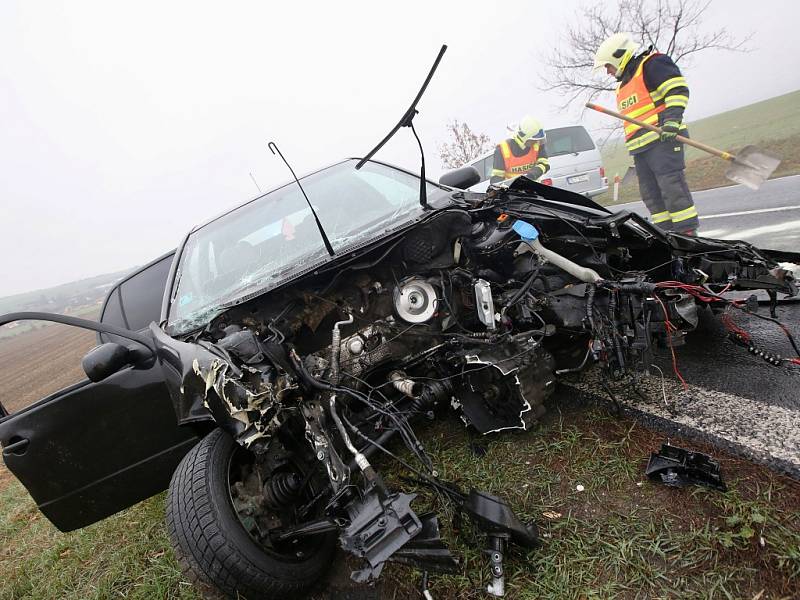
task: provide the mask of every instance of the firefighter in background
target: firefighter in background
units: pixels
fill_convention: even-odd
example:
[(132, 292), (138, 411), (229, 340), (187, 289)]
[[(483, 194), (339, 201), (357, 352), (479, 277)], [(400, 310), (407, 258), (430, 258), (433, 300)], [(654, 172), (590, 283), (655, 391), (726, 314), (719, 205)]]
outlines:
[(695, 235), (699, 224), (698, 214), (685, 178), (684, 145), (675, 139), (678, 134), (689, 137), (682, 115), (688, 104), (689, 90), (685, 79), (671, 57), (654, 51), (652, 45), (640, 52), (637, 44), (626, 34), (618, 33), (605, 40), (597, 50), (594, 60), (594, 70), (604, 69), (619, 81), (616, 95), (618, 112), (646, 123), (659, 126), (664, 132), (660, 135), (625, 121), (624, 127), (626, 148), (633, 157), (641, 196), (651, 215), (651, 221), (663, 229)]
[(543, 174), (549, 170), (549, 163), (545, 147), (545, 134), (539, 121), (530, 116), (525, 116), (519, 123), (515, 136), (504, 141), (497, 145), (494, 155), (490, 183), (495, 183), (524, 174), (535, 180), (539, 179)]

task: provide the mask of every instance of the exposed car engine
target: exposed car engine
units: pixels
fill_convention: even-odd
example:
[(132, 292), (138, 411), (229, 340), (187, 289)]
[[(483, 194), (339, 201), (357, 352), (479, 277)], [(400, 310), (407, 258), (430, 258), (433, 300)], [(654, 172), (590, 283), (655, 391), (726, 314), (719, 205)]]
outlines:
[(400, 460), (389, 447), (394, 437), (402, 441), (416, 459), (416, 465), (400, 462), (426, 484), (447, 495), (487, 530), (496, 593), (502, 590), (502, 550), (508, 540), (535, 546), (535, 528), (521, 524), (503, 500), (473, 489), (469, 494), (441, 481), (413, 426), (451, 411), (479, 434), (531, 427), (543, 413), (558, 376), (598, 364), (610, 381), (647, 371), (658, 347), (673, 353), (698, 322), (698, 310), (750, 310), (746, 302), (720, 296), (728, 290), (766, 289), (773, 299), (777, 292), (796, 294), (792, 274), (749, 244), (665, 234), (630, 213), (605, 214), (541, 198), (542, 186), (522, 179), (516, 186), (489, 197), (461, 193), (457, 206), (433, 212), (414, 226), (266, 293), (230, 307), (182, 343), (156, 331), (166, 349), (162, 357), (172, 366), (176, 404), (185, 420), (206, 410), (253, 456), (254, 466), (237, 489), (234, 499), (250, 519), (252, 536), (270, 546), (337, 531), (342, 547), (365, 560), (365, 567), (352, 576), (362, 582), (378, 576), (387, 560), (399, 560), (429, 569), (451, 570), (456, 563), (433, 533), (426, 550), (409, 550), (423, 531), (439, 530), (432, 517), (419, 518), (410, 507), (413, 495), (389, 491), (369, 459), (380, 451)]

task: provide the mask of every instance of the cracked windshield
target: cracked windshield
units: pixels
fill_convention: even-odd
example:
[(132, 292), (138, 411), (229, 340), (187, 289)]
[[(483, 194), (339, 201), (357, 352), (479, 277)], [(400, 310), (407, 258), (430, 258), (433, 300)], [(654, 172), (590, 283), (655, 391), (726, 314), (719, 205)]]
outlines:
[[(190, 235), (182, 254), (169, 312), (169, 328), (172, 333), (190, 330), (203, 324), (220, 311), (220, 306), (275, 282), (295, 269), (327, 255), (319, 229), (299, 187), (293, 182), (253, 201), (247, 206), (218, 218)], [(302, 178), (303, 185), (335, 252), (410, 218), (419, 206), (419, 178), (404, 172), (372, 161), (359, 170), (354, 169), (356, 161), (350, 160)], [(436, 189), (429, 185), (429, 193)]]

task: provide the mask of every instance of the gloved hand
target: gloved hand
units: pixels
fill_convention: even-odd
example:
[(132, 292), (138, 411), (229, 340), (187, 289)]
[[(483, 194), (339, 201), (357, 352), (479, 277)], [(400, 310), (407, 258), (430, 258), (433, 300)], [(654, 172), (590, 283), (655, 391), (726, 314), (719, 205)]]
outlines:
[(660, 138), (661, 142), (672, 141), (679, 134), (681, 125), (680, 121), (667, 121), (661, 126), (662, 132)]
[(543, 175), (545, 171), (543, 167), (536, 165), (528, 172), (526, 174), (527, 177), (535, 181), (536, 181)]

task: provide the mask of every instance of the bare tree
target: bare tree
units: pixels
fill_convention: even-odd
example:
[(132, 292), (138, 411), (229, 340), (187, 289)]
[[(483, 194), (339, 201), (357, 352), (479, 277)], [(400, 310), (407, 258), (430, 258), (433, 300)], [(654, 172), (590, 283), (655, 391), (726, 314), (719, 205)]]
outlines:
[(736, 39), (723, 28), (709, 30), (703, 27), (703, 17), (712, 0), (619, 0), (615, 3), (597, 3), (580, 9), (573, 20), (576, 24), (568, 28), (563, 46), (556, 47), (546, 61), (548, 72), (540, 89), (559, 91), (565, 99), (560, 108), (564, 109), (575, 103), (591, 101), (601, 93), (614, 90), (617, 86), (611, 77), (592, 72), (594, 55), (600, 44), (613, 33), (627, 32), (644, 47), (651, 46), (668, 55), (681, 66), (688, 65), (697, 53), (708, 50), (748, 51), (747, 45), (753, 34)]
[(486, 134), (473, 132), (467, 124), (454, 119), (446, 125), (449, 141), (439, 145), (438, 149), (443, 168), (450, 169), (460, 167), (488, 151), (491, 147), (490, 137)]

